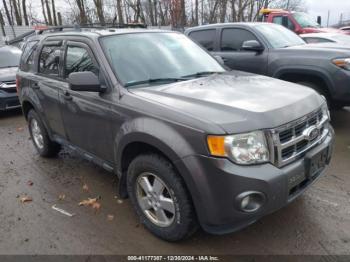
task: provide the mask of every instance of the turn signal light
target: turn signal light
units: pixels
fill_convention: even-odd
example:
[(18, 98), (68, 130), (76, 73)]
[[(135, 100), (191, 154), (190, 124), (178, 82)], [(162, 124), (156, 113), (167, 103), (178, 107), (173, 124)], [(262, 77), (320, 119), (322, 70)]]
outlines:
[(209, 149), (211, 155), (216, 156), (224, 157), (227, 156), (225, 150), (225, 137), (223, 136), (208, 136), (207, 139), (207, 141)]

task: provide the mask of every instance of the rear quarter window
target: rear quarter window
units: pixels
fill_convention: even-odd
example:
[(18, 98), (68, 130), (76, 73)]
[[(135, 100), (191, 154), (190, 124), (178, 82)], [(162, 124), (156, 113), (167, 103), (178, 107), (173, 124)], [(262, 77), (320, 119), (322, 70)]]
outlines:
[(214, 46), (216, 30), (215, 29), (212, 29), (208, 30), (203, 30), (191, 32), (189, 35), (190, 38), (202, 46), (209, 51), (213, 51), (214, 50)]

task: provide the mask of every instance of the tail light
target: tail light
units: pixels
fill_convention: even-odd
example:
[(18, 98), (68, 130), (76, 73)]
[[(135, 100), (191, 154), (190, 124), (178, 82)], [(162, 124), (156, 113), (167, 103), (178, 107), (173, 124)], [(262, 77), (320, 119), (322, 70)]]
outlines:
[(20, 84), (21, 84), (21, 80), (19, 76), (16, 76), (16, 88), (17, 94), (19, 94)]

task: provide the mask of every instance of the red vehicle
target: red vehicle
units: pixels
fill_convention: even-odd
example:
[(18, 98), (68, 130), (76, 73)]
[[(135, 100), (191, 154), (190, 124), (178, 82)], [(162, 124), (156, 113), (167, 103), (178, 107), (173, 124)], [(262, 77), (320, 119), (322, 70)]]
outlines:
[(274, 23), (282, 25), (293, 31), (297, 34), (304, 34), (311, 33), (328, 32), (345, 34), (350, 33), (342, 30), (331, 28), (323, 28), (306, 13), (300, 12), (291, 12), (286, 10), (280, 9), (262, 9), (260, 12), (261, 17), (260, 21)]

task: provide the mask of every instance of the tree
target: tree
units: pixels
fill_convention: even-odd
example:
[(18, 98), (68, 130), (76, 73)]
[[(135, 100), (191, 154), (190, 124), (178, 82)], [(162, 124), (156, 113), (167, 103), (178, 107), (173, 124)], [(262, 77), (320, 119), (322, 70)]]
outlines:
[(87, 19), (85, 7), (85, 3), (84, 0), (76, 0), (76, 3), (79, 9), (79, 13), (80, 23), (83, 24), (87, 24)]
[(13, 24), (13, 20), (11, 15), (10, 14), (9, 10), (7, 6), (6, 0), (3, 0), (3, 4), (5, 11), (8, 21), (9, 25), (12, 26)]
[(12, 0), (12, 5), (16, 21), (16, 24), (20, 26), (22, 25), (22, 20), (20, 12), (20, 6), (19, 6), (17, 1), (16, 0)]
[(53, 0), (51, 1), (52, 9), (53, 19), (53, 23), (56, 27), (58, 23), (57, 22), (56, 11), (55, 4), (55, 0)]
[(28, 16), (27, 13), (26, 0), (22, 0), (23, 17), (24, 19), (25, 25), (28, 26), (29, 24)]
[(99, 22), (101, 25), (105, 25), (105, 20), (103, 10), (103, 0), (94, 0), (94, 2), (96, 9), (97, 14), (99, 21)]

